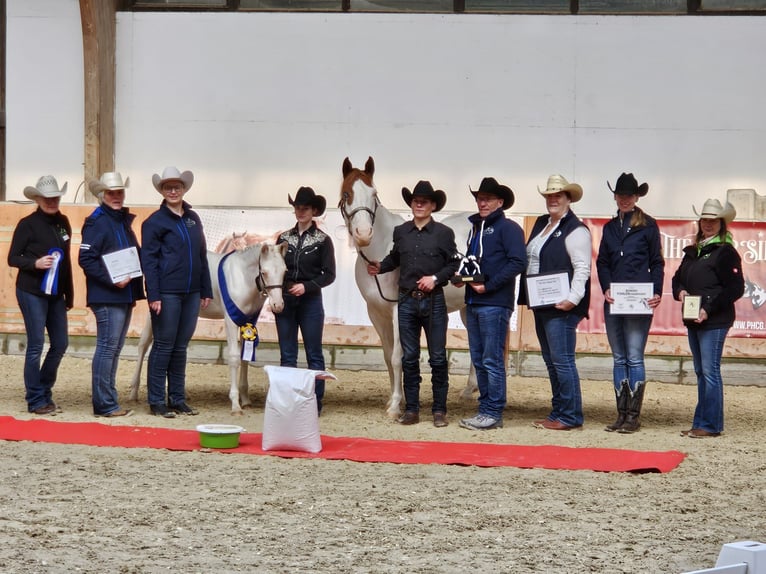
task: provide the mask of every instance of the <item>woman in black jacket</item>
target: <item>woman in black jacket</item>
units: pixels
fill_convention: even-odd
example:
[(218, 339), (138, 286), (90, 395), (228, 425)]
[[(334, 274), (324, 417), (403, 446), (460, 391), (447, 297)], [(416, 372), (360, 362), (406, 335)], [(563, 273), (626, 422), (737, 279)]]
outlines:
[(133, 309), (137, 300), (144, 299), (143, 280), (138, 269), (130, 275), (117, 277), (107, 266), (104, 257), (117, 253), (125, 253), (131, 250), (138, 257), (138, 242), (131, 225), (135, 217), (124, 205), (126, 188), (129, 184), (129, 177), (123, 182), (121, 174), (116, 172), (105, 172), (100, 179), (89, 182), (90, 192), (97, 197), (100, 205), (84, 220), (78, 261), (86, 276), (87, 303), (96, 318), (97, 338), (92, 364), (92, 399), (93, 411), (96, 416), (107, 417), (130, 416), (133, 410), (120, 408), (116, 386), (116, 377), (119, 359), (130, 323)]
[[(665, 261), (662, 255), (660, 233), (656, 221), (637, 206), (638, 199), (648, 193), (648, 184), (642, 182), (640, 186), (632, 173), (621, 173), (613, 190), (607, 181), (618, 208), (617, 215), (604, 225), (596, 264), (600, 286), (605, 298), (604, 308), (605, 326), (613, 357), (613, 377), (618, 415), (616, 421), (604, 429), (609, 432), (632, 433), (640, 429), (640, 415), (646, 383), (644, 355), (654, 310), (660, 303), (663, 287)], [(612, 283), (652, 283), (652, 295), (645, 300), (646, 305), (625, 314), (613, 309), (615, 302), (612, 292)]]
[[(726, 336), (735, 319), (734, 303), (744, 294), (744, 281), (740, 256), (734, 246), (732, 237), (727, 228), (736, 215), (735, 208), (727, 202), (725, 208), (717, 199), (708, 199), (699, 214), (698, 229), (695, 242), (684, 249), (684, 257), (672, 280), (673, 297), (688, 307), (695, 307), (700, 309), (695, 317), (684, 318), (693, 359), (698, 389), (698, 399), (691, 429), (682, 431), (682, 435), (694, 438), (718, 437), (724, 429), (723, 383), (720, 368), (721, 359)], [(699, 298), (694, 305), (684, 299), (691, 296)]]
[[(298, 330), (300, 329), (303, 340), (308, 369), (324, 371), (325, 364), (322, 346), (324, 311), (321, 290), (334, 282), (336, 275), (334, 248), (331, 238), (317, 227), (312, 218), (322, 216), (326, 207), (326, 199), (309, 187), (300, 187), (294, 201), (288, 193), (288, 203), (293, 206), (297, 225), (279, 235), (277, 244), (287, 243), (288, 249), (285, 255), (287, 270), (283, 292), (285, 305), (283, 311), (275, 316), (280, 349), (280, 366), (296, 367), (298, 356)], [(315, 379), (315, 391), (319, 412), (321, 413), (325, 384), (323, 379)]]
[[(8, 256), (8, 265), (19, 269), (16, 284), (17, 300), (24, 320), (27, 338), (24, 374), (28, 412), (40, 415), (54, 415), (60, 409), (52, 399), (52, 389), (56, 380), (58, 367), (68, 346), (68, 324), (66, 312), (73, 307), (73, 286), (70, 250), (72, 231), (69, 221), (59, 210), (61, 196), (66, 193), (67, 183), (60, 190), (54, 176), (42, 176), (35, 186), (26, 186), (23, 194), (37, 203), (37, 210), (20, 220), (14, 232)], [(41, 362), (46, 330), (49, 338), (49, 348), (41, 367)]]

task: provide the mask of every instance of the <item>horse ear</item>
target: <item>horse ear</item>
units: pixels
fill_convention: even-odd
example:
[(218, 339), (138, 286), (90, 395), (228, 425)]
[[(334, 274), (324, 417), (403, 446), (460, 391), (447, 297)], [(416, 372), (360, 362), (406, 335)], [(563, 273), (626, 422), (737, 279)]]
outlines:
[(348, 174), (353, 168), (351, 163), (348, 157), (346, 157), (342, 165), (342, 172), (344, 179)]
[(284, 243), (281, 243), (277, 246), (283, 258), (287, 252), (288, 248), (288, 243), (286, 242), (282, 242)]
[(373, 159), (370, 155), (365, 165), (365, 173), (370, 174), (368, 175), (373, 176), (375, 168)]

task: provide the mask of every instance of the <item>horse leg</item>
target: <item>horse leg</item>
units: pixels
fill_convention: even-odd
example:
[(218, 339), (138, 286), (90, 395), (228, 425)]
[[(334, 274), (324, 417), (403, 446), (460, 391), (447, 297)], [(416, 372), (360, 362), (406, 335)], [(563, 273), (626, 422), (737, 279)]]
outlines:
[(137, 351), (136, 366), (131, 381), (129, 389), (129, 401), (138, 402), (138, 394), (140, 383), (140, 379), (142, 371), (143, 361), (149, 346), (153, 340), (153, 335), (151, 325), (151, 317), (148, 315), (137, 345)]
[(248, 371), (248, 361), (240, 361), (239, 380), (239, 398), (242, 409), (247, 409), (253, 407), (249, 396)]
[(243, 414), (240, 404), (239, 381), (239, 373), (241, 361), (241, 344), (238, 336), (239, 328), (227, 317), (225, 320), (225, 326), (227, 342), (227, 363), (229, 367), (230, 375), (230, 387), (229, 396), (231, 403), (231, 414), (235, 416), (242, 416)]
[(384, 358), (389, 374), (391, 393), (387, 406), (387, 415), (392, 418), (397, 418), (401, 413), (401, 404), (403, 396), (401, 363), (402, 353), (398, 337), (398, 317), (395, 306), (368, 303), (368, 314), (381, 342)]
[[(478, 388), (475, 367), (472, 361), (470, 361), (470, 353), (469, 355), (470, 367), (468, 380), (465, 388), (460, 392), (460, 400), (474, 400), (474, 393), (478, 392)], [(465, 307), (460, 309), (460, 315), (464, 325), (467, 325), (467, 312)], [(507, 355), (506, 357), (506, 365), (507, 363)]]
[(392, 370), (393, 374), (392, 379), (392, 393), (389, 405), (388, 414), (392, 417), (398, 417), (401, 412), (401, 405), (404, 399), (403, 390), (403, 374), (402, 361), (403, 353), (400, 341), (398, 323), (398, 306), (394, 308), (392, 324), (393, 328), (393, 340), (391, 358)]

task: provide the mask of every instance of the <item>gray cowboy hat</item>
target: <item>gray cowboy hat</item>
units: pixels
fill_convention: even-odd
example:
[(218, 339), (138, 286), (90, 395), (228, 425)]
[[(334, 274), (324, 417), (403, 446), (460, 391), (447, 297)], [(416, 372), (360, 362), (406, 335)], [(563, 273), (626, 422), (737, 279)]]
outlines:
[(324, 212), (326, 208), (326, 199), (322, 195), (316, 194), (312, 188), (306, 186), (298, 188), (294, 201), (288, 193), (288, 201), (291, 206), (300, 205), (308, 205), (317, 210), (316, 216), (321, 216)]
[(545, 190), (541, 190), (538, 185), (538, 192), (542, 195), (549, 195), (555, 193), (564, 192), (568, 194), (572, 203), (579, 201), (582, 197), (583, 193), (582, 187), (576, 183), (570, 183), (561, 175), (555, 174), (550, 176), (549, 176)]
[(414, 197), (422, 197), (434, 202), (435, 204), (434, 212), (440, 211), (446, 204), (446, 195), (444, 191), (440, 190), (435, 190), (430, 182), (426, 180), (420, 180), (415, 186), (412, 192), (406, 187), (402, 187), (402, 196), (406, 204), (410, 206)]
[(645, 196), (648, 192), (649, 187), (647, 183), (643, 183), (639, 186), (637, 181), (633, 174), (624, 172), (618, 177), (614, 190), (607, 179), (607, 186), (614, 195), (625, 195), (627, 196), (634, 195), (641, 197)]
[(54, 176), (50, 175), (39, 177), (35, 186), (26, 186), (23, 191), (24, 195), (29, 199), (34, 199), (37, 197), (51, 198), (63, 196), (66, 192), (68, 183), (66, 181), (60, 189)]
[(152, 182), (155, 188), (159, 192), (161, 192), (163, 184), (169, 181), (179, 181), (183, 184), (186, 191), (190, 189), (194, 180), (193, 172), (189, 171), (180, 172), (176, 167), (170, 166), (163, 169), (162, 175), (154, 174), (152, 177)]
[(723, 206), (718, 199), (707, 199), (699, 213), (693, 205), (693, 212), (701, 219), (723, 219), (727, 225), (735, 219), (736, 215), (736, 210), (734, 206), (727, 201), (725, 206)]
[(505, 210), (509, 209), (515, 203), (515, 196), (510, 188), (497, 182), (495, 178), (491, 177), (484, 177), (481, 182), (478, 190), (474, 191), (469, 185), (469, 190), (476, 199), (478, 193), (486, 193), (494, 195), (502, 199), (503, 201), (502, 209)]

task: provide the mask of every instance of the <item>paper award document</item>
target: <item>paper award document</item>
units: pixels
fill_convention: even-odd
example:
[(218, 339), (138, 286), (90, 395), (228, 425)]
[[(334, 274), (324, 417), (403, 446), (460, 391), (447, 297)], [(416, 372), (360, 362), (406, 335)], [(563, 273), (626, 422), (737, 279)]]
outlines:
[(682, 318), (685, 320), (695, 320), (699, 318), (701, 307), (701, 296), (696, 296), (686, 295), (684, 298), (682, 308)]
[(653, 295), (653, 283), (610, 283), (610, 293), (615, 302), (610, 305), (610, 313), (616, 315), (653, 314), (653, 310), (648, 306), (648, 301)]
[(534, 308), (552, 306), (564, 300), (568, 296), (570, 289), (569, 278), (566, 272), (527, 275), (526, 279), (528, 306)]
[(136, 247), (130, 247), (125, 249), (102, 255), (102, 258), (112, 279), (113, 283), (118, 283), (127, 278), (133, 278), (142, 276), (140, 261)]

